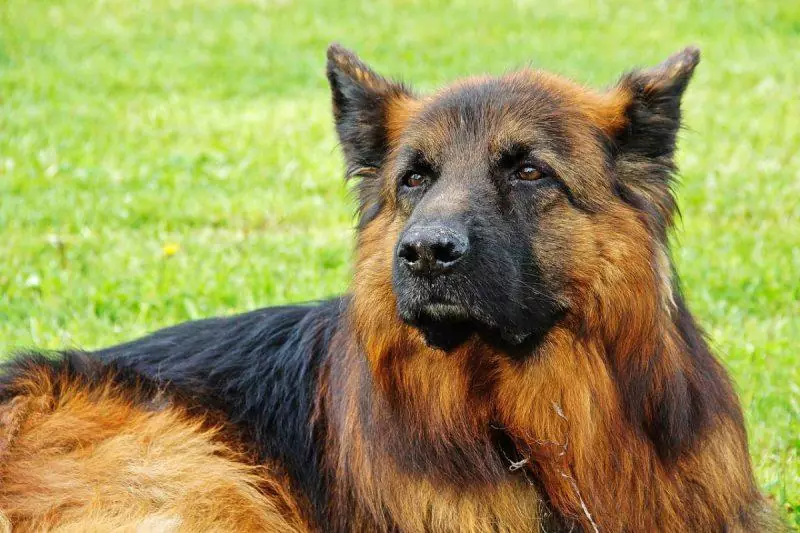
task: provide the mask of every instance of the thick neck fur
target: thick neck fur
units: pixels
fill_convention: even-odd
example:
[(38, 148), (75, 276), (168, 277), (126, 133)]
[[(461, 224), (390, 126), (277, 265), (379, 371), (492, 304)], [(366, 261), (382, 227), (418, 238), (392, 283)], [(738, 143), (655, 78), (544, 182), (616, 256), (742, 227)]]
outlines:
[[(582, 315), (569, 317), (550, 331), (534, 353), (522, 360), (511, 358), (474, 338), (450, 354), (426, 347), (419, 333), (399, 322), (393, 313), (377, 310), (373, 298), (368, 315), (359, 315), (358, 292), (351, 304), (350, 327), (359, 334), (340, 333), (341, 358), (330, 359), (323, 381), (328, 392), (323, 406), (331, 434), (330, 467), (339, 487), (335, 499), (341, 510), (356, 507), (364, 529), (416, 531), (485, 530), (500, 521), (511, 531), (578, 525), (586, 531), (696, 531), (722, 528), (726, 516), (745, 516), (755, 493), (741, 415), (731, 386), (722, 368), (712, 357), (676, 286), (670, 283), (668, 299), (658, 292), (664, 288), (657, 267), (630, 274), (625, 289), (595, 295), (596, 305), (583, 308)], [(722, 490), (727, 496), (709, 500), (703, 494)]]

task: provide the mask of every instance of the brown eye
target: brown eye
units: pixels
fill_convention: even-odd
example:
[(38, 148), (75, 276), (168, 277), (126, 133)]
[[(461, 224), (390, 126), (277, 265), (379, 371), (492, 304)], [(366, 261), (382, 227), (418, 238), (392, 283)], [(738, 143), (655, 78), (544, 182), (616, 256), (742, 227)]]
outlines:
[(533, 181), (538, 180), (546, 176), (545, 174), (537, 168), (530, 166), (524, 166), (516, 172), (514, 177), (519, 180), (526, 181)]
[(421, 174), (415, 173), (406, 175), (403, 179), (403, 184), (405, 187), (412, 188), (419, 187), (425, 183), (425, 178)]

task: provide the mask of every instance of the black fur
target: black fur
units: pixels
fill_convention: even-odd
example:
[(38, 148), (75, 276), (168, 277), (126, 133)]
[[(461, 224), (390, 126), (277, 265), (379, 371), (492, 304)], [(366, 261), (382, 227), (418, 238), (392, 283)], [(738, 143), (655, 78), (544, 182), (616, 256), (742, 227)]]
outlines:
[(162, 330), (138, 340), (99, 351), (96, 355), (118, 367), (156, 378), (160, 384), (168, 384), (192, 397), (195, 403), (224, 411), (229, 421), (241, 427), (256, 446), (262, 459), (275, 461), (285, 469), (294, 489), (308, 498), (316, 522), (323, 523), (328, 497), (328, 484), (321, 459), (324, 428), (313, 420), (318, 371), (325, 357), (345, 302), (341, 299), (334, 299), (315, 306), (292, 306), (268, 308), (226, 318), (215, 318), (190, 322)]

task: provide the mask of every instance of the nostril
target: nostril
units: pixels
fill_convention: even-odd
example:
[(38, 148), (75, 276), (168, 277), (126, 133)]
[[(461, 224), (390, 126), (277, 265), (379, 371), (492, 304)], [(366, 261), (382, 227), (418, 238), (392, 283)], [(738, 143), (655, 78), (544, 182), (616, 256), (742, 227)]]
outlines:
[(463, 254), (463, 247), (454, 241), (447, 241), (439, 244), (434, 251), (436, 261), (443, 264), (450, 264), (460, 259)]
[(398, 252), (398, 256), (402, 259), (408, 263), (416, 263), (419, 259), (419, 254), (417, 248), (410, 243), (403, 243), (399, 248)]
[(451, 232), (443, 236), (436, 245), (434, 252), (435, 259), (440, 265), (449, 267), (461, 259), (466, 253), (469, 245), (466, 237), (454, 232)]

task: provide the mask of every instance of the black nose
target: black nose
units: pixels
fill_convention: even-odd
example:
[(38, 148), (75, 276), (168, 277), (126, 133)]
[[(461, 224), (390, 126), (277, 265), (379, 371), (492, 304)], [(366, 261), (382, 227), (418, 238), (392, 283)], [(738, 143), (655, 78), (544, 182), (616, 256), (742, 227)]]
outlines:
[(397, 254), (400, 262), (413, 272), (420, 275), (436, 275), (444, 273), (451, 269), (467, 252), (469, 245), (468, 237), (461, 232), (447, 226), (438, 225), (434, 226), (413, 227), (406, 231), (399, 243)]

